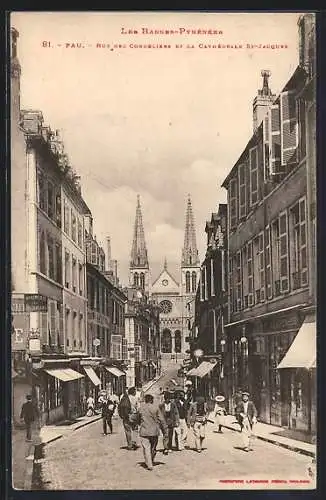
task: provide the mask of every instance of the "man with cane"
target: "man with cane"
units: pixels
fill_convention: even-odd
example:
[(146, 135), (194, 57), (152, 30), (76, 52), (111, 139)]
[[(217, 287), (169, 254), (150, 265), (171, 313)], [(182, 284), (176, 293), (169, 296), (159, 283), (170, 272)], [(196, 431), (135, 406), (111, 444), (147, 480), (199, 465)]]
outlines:
[(235, 411), (237, 420), (240, 424), (244, 447), (243, 448), (245, 452), (253, 451), (252, 444), (253, 431), (253, 427), (257, 421), (257, 411), (255, 406), (253, 402), (249, 398), (249, 393), (243, 390), (242, 395), (242, 400), (238, 404)]

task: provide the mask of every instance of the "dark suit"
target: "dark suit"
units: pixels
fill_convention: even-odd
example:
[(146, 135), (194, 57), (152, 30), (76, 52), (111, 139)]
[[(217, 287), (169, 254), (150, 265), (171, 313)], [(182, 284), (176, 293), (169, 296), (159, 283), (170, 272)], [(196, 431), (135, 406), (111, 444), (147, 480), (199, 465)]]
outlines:
[[(253, 422), (253, 418), (258, 416), (257, 415), (257, 411), (255, 406), (253, 402), (249, 400), (248, 402), (247, 415), (249, 422), (249, 423), (252, 428)], [(243, 416), (240, 414), (245, 412), (244, 407), (244, 402), (240, 401), (237, 406), (235, 411), (236, 415), (236, 417), (239, 423), (241, 428), (243, 427)]]

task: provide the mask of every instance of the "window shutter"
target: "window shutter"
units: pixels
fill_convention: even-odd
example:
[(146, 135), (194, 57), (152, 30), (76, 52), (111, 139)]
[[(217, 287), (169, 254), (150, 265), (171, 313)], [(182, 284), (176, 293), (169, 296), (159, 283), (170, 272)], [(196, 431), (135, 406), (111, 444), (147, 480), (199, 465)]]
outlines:
[(280, 115), (279, 104), (275, 105), (272, 105), (268, 113), (269, 117), (269, 175), (274, 176), (280, 174), (281, 170), (281, 142), (280, 119)]
[(258, 150), (257, 146), (250, 149), (249, 154), (250, 177), (250, 204), (251, 206), (258, 202)]
[(140, 362), (142, 361), (142, 357), (141, 346), (139, 345), (135, 345), (135, 362)]
[(240, 164), (238, 168), (238, 174), (239, 196), (239, 219), (245, 218), (246, 214), (246, 164)]
[(269, 117), (268, 112), (267, 114), (263, 120), (263, 154), (264, 176), (264, 182), (265, 182), (269, 179), (270, 175), (269, 162), (270, 161), (269, 156), (269, 142), (270, 138), (269, 123)]
[(253, 245), (252, 241), (247, 244), (247, 255), (248, 277), (248, 305), (249, 307), (253, 306), (254, 302), (254, 296), (253, 269)]
[(264, 232), (261, 232), (259, 236), (259, 263), (260, 283), (260, 300), (262, 303), (265, 299), (265, 269), (264, 248)]
[(229, 197), (229, 220), (230, 228), (231, 230), (236, 227), (237, 223), (237, 198), (238, 194), (237, 183), (236, 179), (231, 179), (228, 191)]
[(122, 358), (123, 360), (127, 360), (128, 358), (128, 343), (127, 338), (122, 337)]
[(280, 93), (280, 110), (281, 132), (281, 162), (282, 166), (296, 162), (296, 152), (298, 144), (298, 138), (296, 104), (295, 93), (292, 91)]
[(267, 299), (271, 299), (273, 294), (272, 285), (272, 277), (271, 256), (271, 243), (270, 226), (268, 225), (265, 229), (265, 255), (266, 277), (266, 287)]
[(289, 291), (289, 273), (288, 250), (288, 226), (287, 213), (283, 211), (279, 218), (279, 244), (280, 266), (280, 289), (282, 293)]

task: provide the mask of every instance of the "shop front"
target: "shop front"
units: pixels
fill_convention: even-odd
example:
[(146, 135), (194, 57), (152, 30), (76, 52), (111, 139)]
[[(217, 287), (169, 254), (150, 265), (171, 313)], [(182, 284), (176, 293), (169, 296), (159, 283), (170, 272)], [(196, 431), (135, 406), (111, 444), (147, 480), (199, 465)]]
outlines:
[(186, 377), (194, 380), (194, 386), (197, 392), (204, 397), (208, 401), (212, 400), (217, 395), (219, 388), (219, 373), (218, 364), (216, 359), (214, 358), (201, 362), (198, 366), (193, 368), (187, 372)]
[(124, 393), (126, 386), (126, 373), (119, 368), (115, 366), (105, 366), (105, 370), (108, 376), (107, 383), (107, 387), (110, 393), (120, 396)]
[(49, 424), (63, 420), (72, 420), (81, 415), (80, 395), (81, 393), (81, 381), (85, 376), (66, 365), (55, 363), (55, 365), (46, 363), (45, 368), (38, 374), (41, 380), (39, 397), (42, 423)]
[(83, 359), (80, 363), (81, 370), (85, 376), (84, 384), (85, 390), (83, 400), (83, 413), (86, 413), (87, 409), (86, 408), (86, 401), (89, 396), (93, 396), (94, 400), (97, 401), (99, 396), (99, 391), (102, 386), (100, 376), (100, 362), (97, 360), (87, 359)]

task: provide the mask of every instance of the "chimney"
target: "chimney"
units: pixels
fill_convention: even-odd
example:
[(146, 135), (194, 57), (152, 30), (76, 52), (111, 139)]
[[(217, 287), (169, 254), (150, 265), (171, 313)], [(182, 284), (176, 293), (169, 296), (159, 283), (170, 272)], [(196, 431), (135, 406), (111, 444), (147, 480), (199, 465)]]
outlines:
[(258, 92), (256, 96), (253, 101), (253, 133), (258, 128), (266, 114), (269, 108), (277, 96), (270, 91), (268, 80), (271, 74), (270, 70), (262, 70), (261, 75), (263, 79), (263, 83), (262, 87)]
[(111, 249), (111, 240), (109, 236), (106, 238), (107, 246), (106, 245), (107, 253), (107, 269), (105, 270), (110, 271), (112, 270), (112, 266)]

